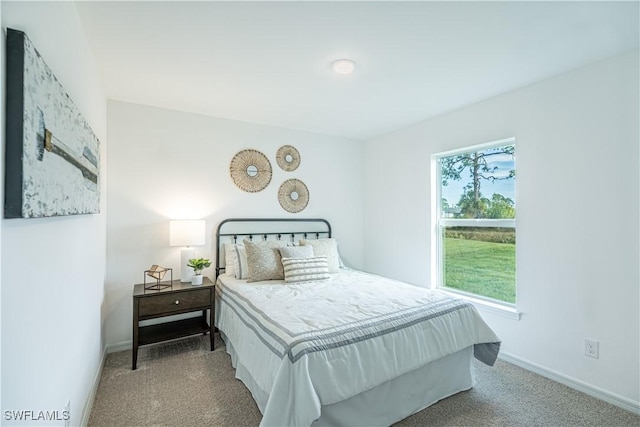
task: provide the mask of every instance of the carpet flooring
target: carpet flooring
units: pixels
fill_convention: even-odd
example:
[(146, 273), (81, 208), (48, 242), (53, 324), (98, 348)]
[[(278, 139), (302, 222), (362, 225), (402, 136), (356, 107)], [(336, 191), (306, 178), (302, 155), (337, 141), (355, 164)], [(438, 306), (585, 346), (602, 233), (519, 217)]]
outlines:
[[(201, 336), (140, 348), (137, 371), (131, 371), (131, 351), (125, 351), (108, 354), (90, 416), (89, 427), (144, 426), (258, 426), (261, 415), (249, 392), (237, 378), (222, 342), (217, 336), (215, 351), (208, 351), (208, 337)], [(491, 368), (479, 363), (474, 364), (477, 385), (471, 390), (459, 393), (440, 402), (397, 423), (396, 427), (431, 426), (582, 426), (640, 427), (640, 416), (601, 401), (500, 360)]]

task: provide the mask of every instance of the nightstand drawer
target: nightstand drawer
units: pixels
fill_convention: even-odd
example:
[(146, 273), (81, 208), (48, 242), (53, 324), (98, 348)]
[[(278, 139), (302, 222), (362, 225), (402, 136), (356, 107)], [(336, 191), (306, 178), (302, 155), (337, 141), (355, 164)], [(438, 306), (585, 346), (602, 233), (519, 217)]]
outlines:
[(163, 295), (154, 295), (153, 297), (139, 298), (139, 317), (159, 315), (164, 315), (196, 309), (200, 307), (209, 307), (211, 304), (211, 289), (201, 289), (185, 292), (174, 293)]

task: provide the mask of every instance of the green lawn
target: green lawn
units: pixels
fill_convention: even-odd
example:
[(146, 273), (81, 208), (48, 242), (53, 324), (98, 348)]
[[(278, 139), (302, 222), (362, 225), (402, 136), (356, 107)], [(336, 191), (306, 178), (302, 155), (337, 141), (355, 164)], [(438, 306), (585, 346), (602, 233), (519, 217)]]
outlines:
[(515, 244), (509, 244), (450, 238), (445, 238), (445, 258), (444, 262), (445, 268), (445, 286), (515, 304)]

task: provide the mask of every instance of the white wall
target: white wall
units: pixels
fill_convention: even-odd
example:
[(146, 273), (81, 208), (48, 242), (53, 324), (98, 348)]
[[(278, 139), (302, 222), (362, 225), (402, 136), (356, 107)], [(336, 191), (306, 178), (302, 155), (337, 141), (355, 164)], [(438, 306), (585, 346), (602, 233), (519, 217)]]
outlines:
[[(2, 250), (2, 338), (2, 423), (8, 425), (22, 425), (5, 417), (5, 410), (63, 411), (67, 401), (71, 400), (71, 423), (76, 426), (80, 423), (99, 368), (102, 354), (101, 331), (101, 307), (104, 292), (106, 211), (106, 103), (75, 7), (72, 2), (10, 2), (2, 1), (2, 26), (21, 30), (26, 33), (101, 141), (101, 214), (41, 219), (3, 219), (1, 224)], [(46, 424), (65, 425), (61, 421)], [(44, 424), (40, 421), (28, 424)]]
[[(179, 248), (168, 246), (168, 220), (186, 218), (205, 219), (207, 231), (206, 246), (195, 247), (197, 255), (215, 259), (215, 229), (222, 220), (229, 217), (324, 217), (331, 222), (343, 256), (347, 262), (356, 267), (363, 266), (362, 159), (362, 143), (286, 129), (251, 124), (126, 103), (110, 101), (108, 109), (109, 214), (107, 227), (106, 342), (112, 349), (130, 346), (132, 327), (132, 284), (143, 282), (143, 271), (155, 264), (174, 268), (174, 278), (178, 278)], [(229, 163), (238, 150), (256, 148), (269, 158), (273, 171), (271, 183), (260, 193), (247, 193), (236, 187), (229, 175)], [(306, 209), (297, 214), (286, 213), (277, 202), (277, 192), (280, 184), (290, 178), (300, 178), (309, 188), (310, 202)], [(296, 147), (301, 154), (301, 164), (295, 172), (285, 172), (278, 167), (275, 157), (278, 148), (286, 144)], [(205, 270), (205, 275), (214, 278), (213, 268)]]
[[(524, 313), (520, 322), (487, 312), (483, 314), (503, 339), (502, 351), (520, 360), (606, 395), (628, 407), (640, 409), (639, 358), (639, 216), (638, 55), (637, 51), (591, 65), (432, 119), (367, 142), (364, 146), (365, 230), (377, 230), (365, 236), (365, 269), (429, 287), (430, 267), (430, 155), (439, 152), (515, 136), (517, 140), (517, 277), (518, 309)], [(583, 356), (585, 336), (600, 341), (600, 357), (597, 361)]]

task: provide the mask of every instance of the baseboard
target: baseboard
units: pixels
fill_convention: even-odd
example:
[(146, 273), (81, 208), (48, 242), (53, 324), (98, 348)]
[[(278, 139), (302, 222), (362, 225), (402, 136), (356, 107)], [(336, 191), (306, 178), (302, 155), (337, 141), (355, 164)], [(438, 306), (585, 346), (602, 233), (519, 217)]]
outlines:
[(107, 353), (105, 348), (102, 353), (100, 362), (96, 373), (94, 379), (93, 384), (83, 410), (80, 426), (84, 427), (88, 425), (91, 412), (92, 408), (99, 385), (106, 359)]
[(124, 341), (121, 342), (105, 346), (102, 353), (100, 363), (93, 381), (93, 385), (91, 389), (84, 408), (81, 420), (80, 426), (88, 426), (89, 419), (102, 374), (106, 360), (107, 355), (114, 352), (126, 350), (130, 350), (132, 347), (132, 341)]
[(132, 348), (132, 342), (133, 341), (129, 340), (127, 341), (123, 341), (116, 343), (107, 345), (105, 349), (106, 353), (108, 354), (120, 351), (131, 350)]
[(505, 361), (542, 376), (567, 386), (571, 388), (636, 414), (640, 415), (640, 403), (581, 381), (567, 376), (508, 353), (500, 352), (498, 357)]

